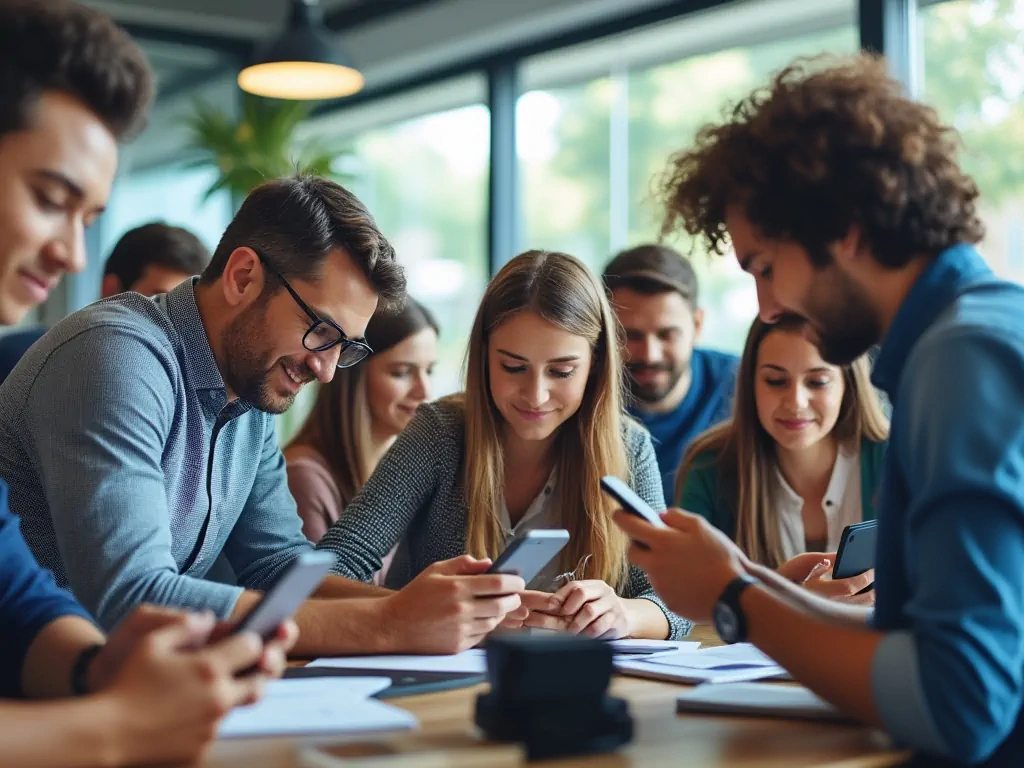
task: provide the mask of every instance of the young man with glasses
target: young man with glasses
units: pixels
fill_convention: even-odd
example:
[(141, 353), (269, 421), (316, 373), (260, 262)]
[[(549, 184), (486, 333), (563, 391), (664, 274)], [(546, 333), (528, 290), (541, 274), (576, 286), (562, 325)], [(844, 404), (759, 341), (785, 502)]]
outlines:
[[(35, 556), (108, 627), (141, 602), (208, 610), (225, 619), (242, 615), (294, 557), (310, 548), (286, 482), (285, 464), (275, 435), (273, 414), (285, 412), (306, 382), (329, 382), (337, 368), (356, 364), (371, 352), (361, 338), (372, 313), (404, 298), (405, 278), (391, 247), (361, 203), (340, 185), (314, 177), (272, 181), (251, 192), (230, 224), (203, 274), (152, 300), (126, 293), (65, 318), (27, 354), (0, 391), (0, 474), (11, 486), (12, 504)], [(440, 564), (395, 594), (336, 576), (327, 579), (316, 597), (298, 611), (299, 655), (381, 651), (446, 652), (462, 650), (478, 641), (480, 626), (495, 626), (519, 606), (520, 578), (483, 575), (489, 562), (463, 558)], [(241, 587), (203, 579), (222, 552)]]

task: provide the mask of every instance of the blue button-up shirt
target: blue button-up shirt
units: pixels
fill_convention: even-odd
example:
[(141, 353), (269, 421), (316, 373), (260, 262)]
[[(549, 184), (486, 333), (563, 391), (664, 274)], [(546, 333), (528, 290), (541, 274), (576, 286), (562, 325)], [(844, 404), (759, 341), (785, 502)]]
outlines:
[(0, 389), (0, 477), (10, 485), (10, 509), (21, 518), (23, 533), (36, 558), (108, 628), (142, 602), (213, 611), (222, 618), (230, 613), (243, 589), (202, 579), (223, 551), (243, 587), (266, 589), (289, 560), (308, 548), (287, 482), (283, 458), (276, 439), (273, 417), (238, 399), (230, 403), (194, 299), (194, 280), (152, 300), (130, 292), (92, 305), (64, 319), (33, 347)]
[(899, 740), (939, 759), (1003, 766), (1024, 766), (1024, 723), (1020, 717), (1024, 695), (1024, 288), (996, 279), (973, 248), (963, 244), (943, 252), (913, 286), (886, 335), (874, 372), (874, 382), (888, 393), (893, 403), (892, 430), (880, 494), (874, 625), (887, 633), (873, 659), (872, 682), (877, 708), (886, 728)]

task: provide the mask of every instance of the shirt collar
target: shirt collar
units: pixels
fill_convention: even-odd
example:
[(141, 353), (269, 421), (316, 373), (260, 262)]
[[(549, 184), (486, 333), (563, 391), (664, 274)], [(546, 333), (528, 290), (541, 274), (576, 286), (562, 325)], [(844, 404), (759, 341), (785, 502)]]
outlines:
[[(854, 469), (859, 466), (859, 455), (840, 445), (833, 467), (828, 485), (821, 503), (827, 514), (830, 509), (833, 513), (841, 506), (850, 478), (854, 473)], [(776, 469), (780, 489), (786, 504), (786, 511), (793, 512), (800, 516), (803, 506), (803, 500), (787, 482), (780, 469)]]
[(507, 537), (525, 530), (533, 529), (529, 522), (547, 512), (554, 491), (556, 479), (556, 469), (553, 468), (546, 482), (544, 487), (531, 503), (516, 526), (512, 527), (507, 505), (502, 496), (499, 518), (501, 526)]
[(893, 399), (905, 364), (914, 345), (942, 312), (972, 284), (983, 278), (991, 276), (992, 272), (973, 246), (968, 244), (959, 244), (941, 252), (916, 281), (904, 300), (886, 334), (873, 370), (872, 382)]
[(200, 278), (192, 277), (168, 293), (156, 298), (156, 302), (165, 304), (168, 317), (177, 330), (182, 342), (184, 363), (187, 379), (195, 390), (225, 390), (225, 384), (208, 339), (195, 299), (195, 286)]

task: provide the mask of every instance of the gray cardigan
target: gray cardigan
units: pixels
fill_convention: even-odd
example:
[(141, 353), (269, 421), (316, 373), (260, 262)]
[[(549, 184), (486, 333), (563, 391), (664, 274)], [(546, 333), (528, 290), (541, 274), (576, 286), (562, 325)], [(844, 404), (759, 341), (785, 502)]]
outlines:
[[(338, 559), (333, 572), (368, 583), (382, 565), (382, 559), (395, 545), (399, 545), (386, 579), (386, 586), (400, 589), (431, 564), (466, 554), (467, 510), (463, 486), (464, 446), (464, 422), (462, 406), (449, 401), (421, 405), (411, 423), (397, 438), (363, 488), (319, 542), (318, 548), (334, 552)], [(665, 508), (660, 477), (650, 436), (643, 428), (627, 419), (624, 436), (630, 469), (630, 486), (657, 511)], [(630, 565), (629, 578), (622, 591), (624, 598), (647, 598), (658, 605), (669, 619), (671, 640), (687, 636), (691, 623), (673, 614), (655, 594), (645, 573)]]

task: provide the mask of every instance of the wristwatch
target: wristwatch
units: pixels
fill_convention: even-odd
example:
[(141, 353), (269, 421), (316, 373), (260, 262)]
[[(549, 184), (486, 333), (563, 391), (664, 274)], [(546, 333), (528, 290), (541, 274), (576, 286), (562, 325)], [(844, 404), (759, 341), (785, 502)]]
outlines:
[(104, 648), (104, 644), (93, 644), (82, 650), (74, 663), (71, 672), (71, 688), (73, 695), (79, 696), (88, 694), (92, 692), (86, 682), (90, 665), (93, 660)]
[(759, 583), (759, 581), (747, 575), (741, 575), (732, 580), (722, 593), (715, 605), (713, 611), (713, 621), (716, 632), (725, 643), (732, 644), (745, 641), (747, 637), (747, 624), (746, 617), (740, 605), (740, 597), (743, 591), (751, 585)]

